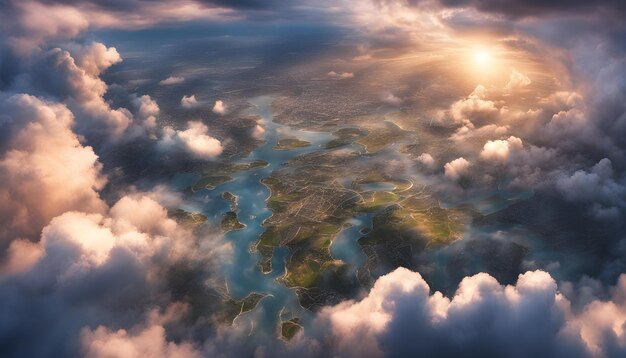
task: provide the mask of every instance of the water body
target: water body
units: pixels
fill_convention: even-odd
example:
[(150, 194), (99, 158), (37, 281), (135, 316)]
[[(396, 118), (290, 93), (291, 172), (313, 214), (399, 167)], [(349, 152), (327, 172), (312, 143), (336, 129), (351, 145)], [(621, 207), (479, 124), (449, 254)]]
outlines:
[(531, 190), (520, 190), (516, 191), (510, 190), (505, 190), (497, 187), (495, 188), (479, 191), (478, 191), (467, 197), (454, 201), (441, 202), (440, 204), (442, 208), (453, 208), (465, 204), (471, 205), (481, 214), (486, 216), (502, 210), (512, 205), (521, 201), (530, 199), (535, 193)]
[[(228, 232), (225, 236), (233, 247), (232, 262), (223, 268), (222, 276), (226, 283), (231, 296), (237, 300), (255, 292), (267, 294), (260, 302), (256, 309), (240, 315), (233, 324), (247, 326), (250, 330), (250, 339), (265, 342), (269, 339), (274, 339), (278, 335), (281, 318), (299, 317), (302, 325), (306, 328), (313, 318), (313, 314), (300, 306), (297, 295), (278, 280), (285, 274), (285, 263), (290, 253), (288, 248), (276, 248), (272, 260), (272, 271), (266, 274), (262, 273), (258, 265), (260, 256), (250, 250), (264, 231), (263, 222), (273, 214), (265, 205), (271, 191), (259, 181), (268, 176), (295, 157), (324, 149), (324, 145), (334, 138), (330, 133), (299, 130), (273, 122), (271, 105), (273, 96), (262, 96), (251, 99), (251, 114), (259, 115), (265, 131), (264, 135), (265, 143), (241, 161), (265, 160), (269, 164), (265, 167), (234, 173), (232, 181), (223, 184), (212, 190), (202, 190), (195, 193), (197, 201), (205, 203), (201, 210), (210, 220), (218, 222), (229, 209), (230, 204), (222, 198), (222, 193), (227, 191), (238, 196), (238, 220), (245, 225), (244, 229)], [(363, 235), (361, 229), (371, 229), (374, 213), (358, 214), (348, 222), (352, 225), (340, 231), (330, 247), (331, 256), (346, 262), (350, 274), (356, 274), (356, 270), (364, 263), (366, 258), (357, 241)], [(273, 150), (278, 140), (287, 137), (291, 137), (311, 142), (310, 146), (288, 150)], [(365, 190), (390, 191), (396, 187), (393, 183), (381, 182), (360, 184)], [(174, 179), (181, 186), (189, 186), (198, 178), (183, 175)], [(499, 202), (495, 205), (486, 205), (485, 211), (499, 210), (503, 205)], [(344, 147), (362, 153), (362, 147), (354, 144)], [(505, 201), (513, 201), (517, 199), (514, 195), (504, 196)], [(484, 200), (486, 196), (478, 198)]]
[(332, 258), (341, 260), (348, 265), (348, 273), (354, 275), (357, 273), (357, 269), (364, 264), (366, 258), (358, 243), (359, 238), (363, 236), (362, 230), (367, 229), (371, 230), (373, 226), (372, 221), (375, 213), (368, 213), (358, 215), (349, 221), (350, 226), (340, 231), (329, 247)]
[(396, 185), (392, 183), (386, 182), (374, 182), (372, 183), (363, 183), (359, 184), (359, 187), (363, 189), (365, 191), (392, 191), (396, 189)]
[[(227, 191), (238, 196), (238, 216), (241, 223), (245, 224), (245, 229), (228, 232), (225, 237), (233, 246), (233, 261), (225, 267), (222, 273), (232, 298), (241, 299), (254, 292), (268, 294), (253, 311), (239, 316), (234, 323), (240, 325), (249, 325), (251, 330), (251, 339), (263, 340), (277, 335), (281, 312), (287, 310), (294, 316), (299, 317), (305, 326), (312, 318), (312, 313), (301, 307), (296, 294), (277, 280), (285, 274), (285, 263), (289, 253), (289, 248), (279, 248), (275, 250), (272, 261), (272, 272), (263, 274), (258, 266), (259, 255), (250, 251), (251, 247), (265, 230), (262, 223), (273, 214), (266, 206), (266, 201), (270, 195), (270, 190), (259, 181), (266, 177), (296, 156), (320, 150), (334, 137), (328, 133), (297, 130), (273, 122), (271, 107), (273, 98), (269, 96), (261, 96), (249, 100), (253, 107), (250, 112), (260, 116), (265, 131), (264, 138), (266, 142), (241, 161), (266, 160), (269, 166), (240, 172), (233, 175), (233, 180), (210, 191), (200, 190), (196, 195), (206, 203), (202, 209), (203, 213), (214, 220), (219, 220), (222, 214), (229, 210), (229, 204), (220, 196)], [(308, 147), (277, 151), (272, 149), (280, 138), (293, 137), (312, 143)]]

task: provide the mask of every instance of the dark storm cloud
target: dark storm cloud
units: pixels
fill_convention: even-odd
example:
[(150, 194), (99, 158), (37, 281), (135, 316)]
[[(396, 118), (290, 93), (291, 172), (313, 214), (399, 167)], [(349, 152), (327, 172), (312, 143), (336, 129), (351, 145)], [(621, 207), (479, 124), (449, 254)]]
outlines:
[[(85, 1), (77, 0), (43, 0), (42, 3), (53, 5), (59, 4), (72, 6), (81, 5), (90, 5), (104, 10), (117, 11), (129, 11), (144, 6), (156, 5), (163, 0), (89, 0)], [(198, 3), (208, 7), (220, 7), (236, 9), (270, 9), (282, 6), (288, 6), (296, 1), (283, 1), (245, 0), (194, 0)], [(5, 0), (8, 4), (10, 0)]]
[[(619, 0), (594, 0), (590, 1), (582, 0), (436, 0), (441, 6), (454, 8), (465, 7), (471, 7), (485, 13), (500, 14), (512, 18), (518, 18), (530, 16), (545, 16), (561, 14), (587, 13), (592, 12), (599, 11), (607, 13), (612, 16), (626, 13), (626, 2)], [(389, 2), (399, 3), (402, 2), (411, 6), (417, 6), (421, 4), (429, 4), (429, 1), (419, 0), (406, 0), (402, 1), (394, 0), (375, 0), (380, 3)]]
[(483, 12), (502, 14), (514, 18), (528, 16), (539, 16), (559, 13), (564, 14), (576, 12), (580, 13), (592, 11), (601, 10), (613, 13), (626, 13), (626, 2), (619, 0), (601, 0), (597, 1), (575, 0), (511, 0), (439, 0), (442, 5), (454, 7), (473, 7)]
[[(274, 12), (279, 13), (288, 11), (296, 6), (306, 4), (300, 0), (289, 0), (285, 1), (271, 0), (190, 0), (189, 3), (195, 3), (203, 7), (210, 8), (219, 8), (230, 9), (243, 12)], [(41, 0), (40, 3), (53, 6), (58, 5), (96, 9), (100, 11), (106, 11), (123, 13), (145, 9), (147, 7), (157, 7), (169, 2), (166, 0), (88, 0), (84, 1), (78, 0)], [(4, 0), (0, 5), (6, 9), (14, 8), (13, 4), (16, 0)]]
[(216, 5), (230, 8), (253, 9), (267, 9), (276, 8), (284, 6), (289, 6), (298, 2), (294, 0), (281, 1), (275, 0), (208, 0), (198, 0), (202, 3), (209, 5)]

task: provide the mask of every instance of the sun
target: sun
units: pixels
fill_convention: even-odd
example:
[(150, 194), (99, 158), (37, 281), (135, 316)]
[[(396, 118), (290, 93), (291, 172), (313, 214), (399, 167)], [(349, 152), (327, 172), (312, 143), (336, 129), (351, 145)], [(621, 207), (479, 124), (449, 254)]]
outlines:
[(490, 54), (484, 50), (477, 50), (474, 54), (474, 59), (476, 63), (480, 65), (484, 65), (489, 63), (491, 58)]
[(502, 50), (496, 47), (480, 44), (471, 43), (464, 49), (464, 56), (458, 61), (462, 63), (467, 80), (478, 81), (478, 83), (485, 84), (496, 79), (498, 76), (502, 76), (503, 67)]

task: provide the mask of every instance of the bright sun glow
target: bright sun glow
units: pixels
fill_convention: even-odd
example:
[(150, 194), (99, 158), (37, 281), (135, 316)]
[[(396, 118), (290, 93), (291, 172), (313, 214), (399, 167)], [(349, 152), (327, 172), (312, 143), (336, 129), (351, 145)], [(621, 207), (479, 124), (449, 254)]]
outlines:
[(474, 55), (474, 59), (476, 63), (482, 65), (487, 64), (490, 60), (490, 56), (486, 51), (482, 50), (477, 50)]

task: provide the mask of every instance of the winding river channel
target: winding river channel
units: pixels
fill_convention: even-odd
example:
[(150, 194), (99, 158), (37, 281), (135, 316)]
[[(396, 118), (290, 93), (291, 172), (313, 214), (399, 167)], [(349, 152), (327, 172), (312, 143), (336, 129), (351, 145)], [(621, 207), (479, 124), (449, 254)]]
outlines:
[[(230, 295), (237, 300), (255, 292), (267, 295), (254, 310), (238, 316), (233, 324), (250, 326), (251, 339), (269, 339), (268, 335), (275, 337), (281, 321), (296, 317), (300, 318), (300, 324), (306, 327), (312, 318), (312, 313), (301, 307), (295, 293), (278, 280), (285, 274), (285, 264), (289, 254), (289, 248), (279, 248), (274, 251), (272, 262), (272, 271), (266, 274), (262, 273), (258, 265), (259, 255), (250, 249), (265, 230), (262, 223), (273, 214), (266, 206), (266, 201), (270, 195), (270, 190), (259, 181), (268, 176), (296, 156), (320, 150), (326, 143), (335, 138), (329, 133), (298, 130), (273, 122), (271, 107), (273, 98), (269, 96), (260, 96), (250, 100), (252, 114), (260, 115), (266, 142), (241, 161), (263, 160), (269, 162), (267, 166), (233, 174), (233, 180), (221, 185), (210, 191), (203, 190), (196, 193), (206, 203), (202, 209), (203, 213), (212, 220), (218, 222), (222, 215), (229, 210), (230, 203), (222, 198), (222, 193), (229, 192), (238, 197), (238, 219), (246, 228), (228, 232), (225, 237), (233, 247), (232, 262), (224, 267), (223, 276), (226, 281)], [(357, 268), (365, 260), (356, 241), (360, 237), (358, 231), (359, 227), (371, 225), (371, 218), (369, 224), (355, 225), (342, 231), (331, 248), (334, 256)], [(288, 150), (273, 150), (278, 140), (286, 137), (296, 138), (310, 142), (310, 146)], [(361, 223), (366, 218), (355, 218), (353, 224)]]

